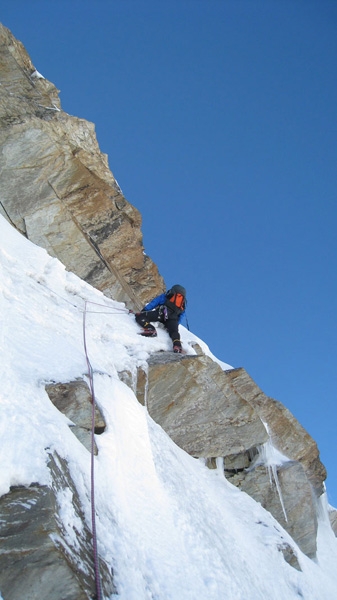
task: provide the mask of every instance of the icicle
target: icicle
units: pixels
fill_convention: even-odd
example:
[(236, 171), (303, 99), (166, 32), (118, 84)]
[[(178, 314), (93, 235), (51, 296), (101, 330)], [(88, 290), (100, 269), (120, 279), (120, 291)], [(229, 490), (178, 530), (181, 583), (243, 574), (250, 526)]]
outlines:
[(224, 476), (224, 458), (222, 457), (217, 457), (216, 460), (216, 467), (217, 471), (220, 475)]
[(138, 367), (134, 366), (131, 371), (131, 381), (132, 391), (133, 391), (135, 395), (137, 395), (137, 391), (138, 373), (137, 368)]
[(282, 509), (285, 519), (286, 523), (288, 520), (284, 503), (281, 488), (279, 482), (277, 470), (277, 466), (278, 465), (275, 464), (271, 465), (271, 471), (272, 471), (276, 487), (280, 501)]
[(286, 522), (288, 522), (287, 516), (277, 471), (277, 467), (288, 461), (289, 459), (283, 455), (273, 446), (268, 426), (264, 421), (263, 423), (270, 438), (262, 445), (258, 447), (258, 456), (253, 463), (251, 469), (259, 465), (264, 465), (268, 470), (270, 484), (272, 487), (274, 482)]

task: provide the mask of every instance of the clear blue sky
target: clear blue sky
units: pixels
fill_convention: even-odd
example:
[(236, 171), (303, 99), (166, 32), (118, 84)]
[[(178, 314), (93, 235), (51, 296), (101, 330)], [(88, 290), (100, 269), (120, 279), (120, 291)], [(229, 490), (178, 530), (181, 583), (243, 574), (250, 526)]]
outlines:
[(327, 482), (330, 502), (337, 507), (336, 427), (337, 347), (336, 307), (337, 301), (337, 197), (337, 2), (333, 0), (94, 0), (88, 1), (2, 0), (0, 19), (25, 46), (38, 70), (60, 89), (63, 110), (94, 122), (101, 150), (108, 154), (110, 167), (128, 200), (142, 212), (145, 249), (155, 261), (168, 286), (179, 282), (187, 287), (189, 299), (188, 317), (191, 330), (204, 339), (218, 357), (234, 366), (244, 366), (265, 393), (283, 402), (316, 440), (329, 475)]

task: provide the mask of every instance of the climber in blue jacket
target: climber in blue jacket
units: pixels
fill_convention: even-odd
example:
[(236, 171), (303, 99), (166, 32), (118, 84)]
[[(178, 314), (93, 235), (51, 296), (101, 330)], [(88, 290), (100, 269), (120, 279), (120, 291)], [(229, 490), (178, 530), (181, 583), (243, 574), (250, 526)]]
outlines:
[(156, 337), (157, 333), (156, 328), (150, 323), (155, 322), (160, 322), (164, 324), (173, 343), (173, 351), (176, 353), (182, 353), (182, 348), (179, 331), (179, 326), (185, 314), (186, 300), (186, 289), (180, 285), (176, 284), (169, 291), (158, 296), (145, 305), (141, 312), (135, 314), (136, 322), (143, 328), (141, 334), (150, 337)]

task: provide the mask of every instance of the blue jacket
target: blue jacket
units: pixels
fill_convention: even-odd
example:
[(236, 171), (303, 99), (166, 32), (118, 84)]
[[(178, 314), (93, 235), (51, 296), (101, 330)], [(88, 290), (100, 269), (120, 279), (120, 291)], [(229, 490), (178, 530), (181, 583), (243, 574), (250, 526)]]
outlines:
[[(144, 306), (143, 310), (151, 310), (161, 305), (165, 305), (167, 298), (166, 294), (164, 293), (156, 297), (147, 304)], [(185, 315), (185, 311), (183, 311), (178, 317), (178, 322), (179, 324), (183, 321), (182, 320)]]

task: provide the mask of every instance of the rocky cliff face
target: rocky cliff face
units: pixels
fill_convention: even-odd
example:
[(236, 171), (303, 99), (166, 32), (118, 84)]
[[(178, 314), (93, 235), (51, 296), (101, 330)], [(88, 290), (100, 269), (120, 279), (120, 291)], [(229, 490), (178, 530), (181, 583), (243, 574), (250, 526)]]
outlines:
[[(66, 267), (109, 296), (138, 308), (146, 299), (164, 290), (164, 283), (155, 265), (143, 252), (140, 213), (127, 202), (108, 167), (107, 158), (99, 150), (92, 124), (68, 115), (61, 110), (57, 91), (53, 85), (37, 73), (23, 47), (4, 27), (0, 26), (0, 67), (1, 71), (0, 104), (1, 127), (0, 134), (1, 162), (0, 170), (1, 212), (21, 233), (62, 261)], [(210, 468), (221, 467), (227, 478), (270, 511), (309, 557), (315, 557), (317, 524), (316, 500), (322, 493), (326, 473), (314, 441), (284, 406), (264, 394), (242, 368), (225, 371), (197, 348), (197, 356), (176, 356), (167, 352), (151, 356), (147, 370), (138, 371), (137, 383), (126, 371), (119, 376), (131, 387), (152, 416), (181, 448), (193, 456), (203, 459)], [(66, 465), (53, 455), (50, 464), (52, 486), (14, 489), (0, 502), (6, 549), (1, 555), (2, 567), (8, 590), (12, 590), (11, 581), (16, 581), (17, 598), (22, 596), (26, 578), (43, 566), (46, 586), (32, 590), (32, 599), (42, 588), (50, 599), (57, 598), (57, 590), (50, 591), (48, 585), (60, 576), (69, 579), (70, 598), (90, 598), (91, 590), (88, 580), (93, 567), (87, 550), (90, 536), (85, 526), (81, 540), (81, 568), (73, 564), (57, 514), (55, 490), (65, 487), (72, 490), (73, 502), (80, 519), (81, 507), (77, 505), (76, 490), (70, 480)], [(74, 433), (88, 449), (90, 429), (90, 395), (85, 382), (58, 382), (47, 389), (51, 401), (72, 420)], [(282, 458), (269, 465), (268, 448), (276, 449)], [(102, 433), (105, 426), (102, 415), (96, 414), (96, 434)], [(113, 590), (113, 574), (106, 572), (104, 582), (105, 590)], [(284, 553), (285, 559), (298, 569), (296, 557), (288, 549)], [(14, 502), (19, 514), (14, 515), (8, 508)], [(28, 579), (38, 586), (39, 578)], [(13, 555), (21, 559), (13, 564)]]
[(70, 116), (61, 109), (57, 88), (37, 72), (23, 46), (0, 23), (0, 113), (1, 125), (0, 134), (1, 162), (0, 166), (1, 212), (15, 227), (35, 243), (63, 262), (67, 268), (109, 296), (127, 303), (129, 307), (139, 308), (150, 297), (164, 290), (164, 284), (154, 263), (145, 255), (142, 241), (140, 213), (124, 197), (108, 166), (107, 157), (100, 152), (92, 123)]

